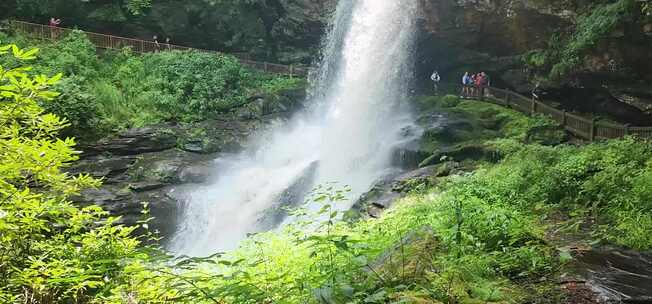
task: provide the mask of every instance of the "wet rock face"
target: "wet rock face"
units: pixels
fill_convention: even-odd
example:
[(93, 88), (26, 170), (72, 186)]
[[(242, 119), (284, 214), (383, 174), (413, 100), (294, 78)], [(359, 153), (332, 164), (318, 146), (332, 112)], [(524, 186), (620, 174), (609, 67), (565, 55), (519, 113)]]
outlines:
[[(96, 204), (115, 216), (121, 216), (120, 224), (134, 225), (145, 218), (151, 216), (156, 217), (150, 225), (151, 229), (160, 232), (163, 236), (168, 235), (173, 232), (177, 202), (170, 194), (174, 191), (176, 185), (191, 183), (200, 183), (206, 180), (211, 174), (211, 164), (212, 156), (187, 152), (176, 149), (169, 149), (160, 151), (137, 154), (131, 152), (126, 155), (116, 155), (105, 153), (97, 155), (87, 156), (76, 163), (69, 171), (74, 174), (86, 173), (96, 178), (103, 180), (103, 185), (98, 189), (87, 189), (77, 196), (71, 199), (82, 206)], [(143, 214), (146, 202), (151, 212), (150, 216)], [(140, 147), (134, 147), (135, 151), (141, 151)]]
[(652, 255), (613, 248), (597, 248), (577, 253), (574, 260), (571, 264), (573, 271), (561, 280), (567, 285), (572, 285), (574, 289), (587, 289), (591, 291), (594, 303), (614, 304), (627, 303), (652, 303)]
[(152, 127), (131, 129), (113, 138), (101, 140), (96, 144), (84, 148), (85, 154), (93, 154), (108, 153), (118, 155), (132, 155), (149, 152), (161, 151), (175, 147), (177, 139), (176, 134), (171, 130), (172, 126), (161, 126), (159, 127)]
[(86, 144), (79, 147), (82, 152), (82, 159), (73, 164), (69, 170), (71, 174), (88, 174), (103, 181), (103, 186), (98, 189), (90, 189), (71, 199), (81, 205), (97, 204), (115, 216), (121, 216), (120, 224), (133, 225), (147, 216), (142, 213), (146, 202), (154, 219), (149, 225), (151, 229), (159, 231), (163, 237), (169, 235), (174, 231), (177, 209), (177, 202), (173, 194), (178, 186), (203, 183), (213, 176), (214, 171), (213, 160), (217, 157), (217, 153), (234, 153), (246, 148), (249, 143), (249, 137), (264, 129), (274, 121), (286, 119), (295, 111), (300, 108), (305, 95), (302, 90), (292, 90), (273, 95), (251, 96), (249, 104), (231, 113), (227, 113), (218, 118), (191, 124), (163, 124), (141, 128), (132, 129), (94, 143)]
[[(493, 86), (513, 89), (520, 92), (529, 94), (535, 86), (533, 72), (527, 68), (520, 56), (532, 50), (547, 48), (547, 43), (554, 34), (574, 32), (577, 16), (588, 11), (593, 1), (547, 0), (421, 0), (420, 29), (417, 50), (417, 74), (423, 88), (427, 88), (430, 73), (437, 68), (445, 82), (460, 83), (462, 73), (483, 71), (490, 74)], [(640, 19), (629, 23), (598, 43), (583, 57), (582, 74), (571, 76), (559, 83), (576, 88), (583, 88), (607, 92), (616, 102), (605, 103), (596, 109), (601, 113), (626, 123), (640, 124), (642, 112), (652, 104), (652, 90), (648, 84), (652, 81), (652, 37), (646, 29), (648, 25)], [(552, 101), (573, 106), (579, 102), (572, 96), (563, 95)], [(585, 110), (591, 114), (596, 108)], [(627, 122), (628, 117), (635, 119)]]
[(570, 24), (566, 15), (567, 11), (561, 3), (566, 1), (497, 1), (493, 0), (475, 1), (453, 0), (421, 0), (420, 37), (418, 44), (418, 58), (421, 68), (418, 75), (426, 75), (436, 68), (448, 79), (455, 79), (456, 84), (465, 70), (474, 71), (485, 71), (497, 76), (501, 72), (519, 66), (521, 62), (512, 57), (534, 49), (545, 47), (549, 37), (557, 30)]

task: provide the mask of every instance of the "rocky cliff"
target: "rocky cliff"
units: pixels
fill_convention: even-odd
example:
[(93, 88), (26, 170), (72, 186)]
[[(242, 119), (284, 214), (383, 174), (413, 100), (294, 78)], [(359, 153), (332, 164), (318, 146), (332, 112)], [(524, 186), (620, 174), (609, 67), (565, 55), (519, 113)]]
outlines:
[[(643, 9), (644, 1), (522, 0), (420, 0), (422, 8), (420, 38), (418, 44), (418, 74), (420, 79), (426, 79), (433, 69), (438, 69), (446, 80), (457, 83), (465, 71), (473, 72), (484, 71), (492, 76), (493, 85), (509, 88), (529, 94), (538, 82), (544, 87), (542, 94), (572, 111), (592, 112), (625, 122), (647, 125), (652, 124), (652, 117), (643, 113), (652, 107), (652, 90), (649, 85), (652, 80), (652, 20), (649, 13)], [(568, 68), (562, 72), (555, 74), (562, 66)]]

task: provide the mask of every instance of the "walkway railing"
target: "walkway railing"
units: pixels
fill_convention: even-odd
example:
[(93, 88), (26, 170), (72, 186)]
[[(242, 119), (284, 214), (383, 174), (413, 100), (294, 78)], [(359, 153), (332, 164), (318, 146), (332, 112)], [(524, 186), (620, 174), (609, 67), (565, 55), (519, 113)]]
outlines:
[(627, 125), (622, 125), (597, 121), (596, 119), (587, 119), (550, 106), (536, 100), (511, 91), (492, 87), (487, 89), (492, 97), (485, 98), (484, 100), (512, 108), (531, 115), (540, 114), (546, 115), (556, 121), (568, 131), (577, 136), (592, 141), (603, 139), (614, 139), (623, 137), (629, 135), (645, 139), (652, 139), (652, 127), (634, 127)]
[[(220, 52), (209, 50), (193, 48), (165, 43), (135, 39), (91, 32), (82, 31), (97, 48), (119, 50), (125, 47), (130, 47), (133, 51), (141, 53), (153, 52), (169, 50), (192, 50), (209, 53), (220, 54), (225, 54)], [(248, 67), (270, 73), (280, 74), (292, 76), (306, 76), (309, 72), (309, 68), (263, 62), (253, 61), (248, 53), (231, 53), (227, 54), (236, 57), (242, 64)], [(10, 23), (15, 30), (22, 32), (38, 39), (51, 40), (56, 40), (61, 38), (73, 31), (73, 29), (58, 27), (52, 27), (45, 25), (20, 21), (11, 21)]]

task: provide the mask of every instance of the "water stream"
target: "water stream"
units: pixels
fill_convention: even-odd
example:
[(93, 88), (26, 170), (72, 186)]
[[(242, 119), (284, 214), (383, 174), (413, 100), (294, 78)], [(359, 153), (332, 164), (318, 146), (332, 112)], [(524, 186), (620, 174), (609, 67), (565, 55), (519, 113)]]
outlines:
[(296, 114), (288, 124), (275, 128), (253, 144), (253, 148), (234, 156), (217, 159), (215, 166), (217, 179), (212, 183), (180, 193), (183, 212), (180, 225), (169, 246), (173, 252), (196, 256), (232, 249), (249, 233), (270, 229), (279, 224), (284, 219), (270, 219), (270, 212), (284, 205), (300, 203), (313, 186), (330, 182), (335, 182), (352, 187), (351, 202), (365, 192), (377, 181), (392, 171), (390, 160), (393, 149), (405, 139), (400, 132), (413, 121), (404, 105), (413, 68), (412, 62), (417, 0), (341, 0), (333, 17), (330, 33), (324, 43), (322, 59), (313, 81), (306, 110)]

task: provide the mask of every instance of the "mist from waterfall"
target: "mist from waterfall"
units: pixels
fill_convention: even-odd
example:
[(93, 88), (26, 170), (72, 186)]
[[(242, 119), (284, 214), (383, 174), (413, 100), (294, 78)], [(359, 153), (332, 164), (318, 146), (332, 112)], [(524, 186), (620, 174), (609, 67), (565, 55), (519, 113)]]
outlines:
[[(273, 228), (278, 223), (266, 218), (286, 200), (289, 192), (301, 192), (292, 199), (302, 199), (302, 193), (317, 185), (332, 182), (352, 187), (351, 202), (372, 187), (375, 182), (393, 170), (391, 166), (392, 151), (404, 139), (400, 131), (413, 121), (402, 103), (406, 99), (412, 72), (412, 62), (417, 0), (341, 0), (334, 15), (329, 35), (323, 46), (323, 56), (310, 90), (307, 109), (295, 115), (287, 125), (277, 127), (255, 142), (250, 149), (237, 155), (216, 160), (215, 169), (218, 177), (214, 182), (183, 192), (181, 196), (183, 212), (177, 232), (170, 242), (169, 249), (179, 254), (199, 256), (232, 249), (249, 233)], [(350, 204), (339, 207), (343, 209), (350, 208)]]

